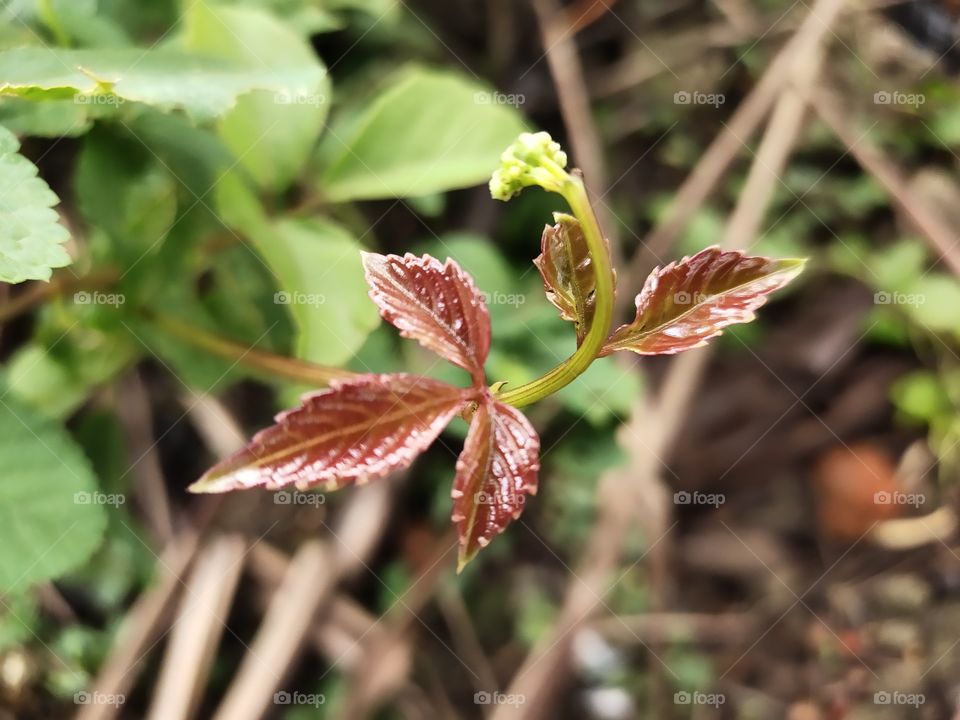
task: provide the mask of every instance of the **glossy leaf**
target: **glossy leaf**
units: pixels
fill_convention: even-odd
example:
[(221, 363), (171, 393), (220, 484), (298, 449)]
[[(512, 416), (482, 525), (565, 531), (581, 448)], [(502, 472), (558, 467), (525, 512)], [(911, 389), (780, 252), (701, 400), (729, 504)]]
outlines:
[(405, 374), (365, 375), (350, 380), (333, 382), (329, 389), (304, 396), (300, 407), (277, 415), (275, 425), (258, 433), (245, 448), (208, 471), (190, 490), (199, 493), (216, 493), (255, 487), (278, 488), (293, 484), (302, 489), (320, 486), (332, 491), (349, 484), (367, 482), (409, 465), (417, 455), (427, 448), (469, 399), (471, 392), (429, 379)]
[(555, 225), (545, 227), (542, 237), (541, 254), (533, 261), (539, 270), (543, 280), (548, 300), (559, 310), (562, 318), (576, 324), (578, 347), (588, 332), (595, 310), (595, 297), (596, 279), (590, 253), (579, 222), (574, 217), (557, 213)]
[(198, 0), (191, 3), (185, 15), (185, 42), (189, 50), (244, 64), (257, 72), (295, 68), (312, 82), (300, 88), (299, 94), (257, 91), (238, 97), (236, 104), (220, 121), (218, 129), (220, 135), (254, 182), (266, 190), (281, 191), (300, 173), (321, 131), (330, 105), (330, 83), (325, 69), (310, 45), (290, 24), (282, 22), (265, 10), (251, 7), (220, 7)]
[(368, 336), (381, 322), (367, 295), (368, 290), (360, 260), (360, 244), (348, 230), (324, 217), (270, 219), (253, 190), (233, 171), (224, 176), (214, 191), (221, 214), (228, 225), (249, 238), (273, 275), (278, 286), (273, 301), (290, 312), (296, 331), (295, 353), (298, 358), (326, 365), (338, 366), (347, 362), (363, 344)]
[[(321, 180), (325, 196), (335, 202), (351, 200), (417, 196), (480, 184), (488, 179), (502, 151), (524, 128), (522, 117), (513, 107), (492, 101), (493, 95), (489, 89), (460, 74), (412, 67), (387, 80), (389, 87), (363, 108), (353, 113), (348, 110), (340, 116), (348, 125), (336, 125), (326, 137), (320, 154), (327, 160)], [(398, 141), (397, 128), (403, 128), (402, 141)]]
[(12, 133), (0, 125), (0, 282), (17, 283), (32, 279), (49, 280), (52, 268), (67, 266), (71, 260), (62, 244), (70, 237), (67, 229), (59, 223), (59, 215), (52, 207), (60, 201), (42, 178), (38, 177), (37, 167), (19, 152), (19, 143)]
[(485, 384), (483, 368), (490, 348), (490, 319), (484, 298), (468, 275), (450, 258), (444, 263), (428, 255), (417, 257), (409, 253), (403, 256), (362, 253), (371, 297), (385, 319), (397, 327), (403, 336), (414, 339), (442, 357), (470, 372), (477, 387)]
[(672, 354), (704, 345), (706, 341), (720, 334), (725, 326), (754, 320), (754, 311), (765, 303), (768, 294), (784, 286), (802, 271), (805, 261), (792, 259), (776, 260), (763, 257), (750, 257), (734, 251), (726, 252), (712, 246), (692, 256), (657, 269), (648, 277), (643, 289), (636, 299), (637, 314), (634, 321), (617, 329), (608, 340), (600, 355), (606, 355), (617, 350), (627, 350), (644, 355)]
[(452, 495), (454, 502), (452, 519), (457, 525), (460, 543), (458, 572), (484, 547), (522, 513), (527, 495), (536, 495), (538, 478), (540, 442), (537, 433), (522, 412), (510, 406), (497, 402), (488, 395), (480, 403), (472, 419), (464, 448), (458, 460)]
[(233, 106), (238, 96), (253, 90), (264, 90), (299, 97), (315, 86), (324, 71), (315, 65), (299, 65), (260, 69), (211, 57), (202, 57), (164, 49), (121, 48), (105, 49), (55, 49), (44, 47), (21, 47), (0, 52), (0, 96), (11, 96), (43, 101), (70, 99), (87, 107), (115, 110), (126, 101), (143, 103), (164, 110), (182, 109), (197, 120), (208, 120), (220, 115)]
[(70, 435), (58, 424), (39, 417), (31, 410), (7, 397), (0, 402), (0, 471), (4, 480), (0, 485), (0, 592), (22, 590), (39, 581), (59, 577), (86, 562), (100, 544), (107, 522), (106, 499), (98, 490), (94, 473), (86, 456)]

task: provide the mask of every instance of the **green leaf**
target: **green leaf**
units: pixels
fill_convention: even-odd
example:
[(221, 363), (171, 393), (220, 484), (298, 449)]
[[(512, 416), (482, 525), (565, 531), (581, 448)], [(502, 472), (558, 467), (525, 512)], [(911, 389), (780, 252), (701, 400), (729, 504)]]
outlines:
[(221, 0), (217, 5), (224, 6), (250, 7), (269, 12), (273, 15), (286, 21), (290, 27), (304, 37), (343, 29), (346, 23), (336, 14), (331, 11), (330, 3), (320, 0)]
[(360, 257), (361, 244), (347, 231), (333, 222), (319, 219), (270, 221), (256, 199), (237, 175), (228, 175), (217, 187), (218, 205), (226, 223), (253, 240), (255, 246), (277, 279), (278, 291), (274, 296), (274, 303), (287, 306), (297, 330), (296, 354), (299, 358), (327, 365), (341, 365), (350, 359), (380, 322), (376, 308), (369, 298)]
[(51, 208), (60, 201), (37, 173), (37, 168), (26, 158), (18, 153), (19, 144), (15, 136), (5, 128), (0, 127), (0, 282), (17, 283), (32, 279), (49, 280), (52, 268), (67, 266), (72, 261), (62, 245), (69, 237), (69, 232), (58, 222), (59, 214)]
[(84, 141), (78, 160), (74, 185), (79, 207), (90, 227), (98, 227), (106, 232), (111, 240), (109, 260), (122, 259), (124, 267), (136, 265), (159, 250), (176, 217), (177, 203), (177, 183), (165, 165), (139, 141), (125, 137), (119, 137), (99, 125)]
[(219, 126), (220, 135), (256, 183), (267, 189), (281, 190), (293, 180), (302, 169), (314, 144), (319, 137), (329, 108), (330, 84), (325, 69), (308, 43), (290, 27), (266, 12), (252, 8), (212, 8), (202, 2), (195, 2), (186, 17), (186, 45), (189, 50), (238, 62), (259, 72), (295, 70), (296, 77), (310, 77), (313, 81), (298, 94), (285, 93), (255, 92), (238, 99), (236, 106), (223, 117)]
[(77, 137), (87, 132), (94, 123), (86, 106), (75, 103), (70, 100), (52, 100), (44, 102), (35, 102), (21, 98), (8, 97), (0, 99), (0, 123), (15, 134), (39, 137)]
[(298, 96), (308, 93), (317, 83), (318, 69), (306, 66), (255, 68), (211, 57), (199, 57), (164, 49), (129, 48), (98, 50), (63, 50), (29, 47), (0, 52), (0, 95), (25, 97), (33, 100), (72, 99), (79, 104), (116, 107), (127, 101), (144, 103), (165, 110), (182, 109), (198, 120), (208, 120), (223, 114), (234, 105), (238, 96), (256, 89)]
[(4, 372), (11, 397), (46, 417), (59, 419), (69, 416), (85, 402), (94, 388), (112, 378), (130, 363), (134, 356), (134, 349), (124, 338), (90, 329), (78, 330), (69, 334), (60, 334), (52, 348), (35, 340), (20, 347), (9, 360)]
[(106, 524), (106, 515), (102, 505), (98, 504), (95, 478), (86, 457), (61, 427), (39, 418), (31, 411), (14, 403), (10, 398), (0, 399), (0, 505), (0, 589), (7, 591), (21, 589), (41, 580), (57, 577), (75, 568), (89, 558), (99, 544)]
[[(919, 278), (910, 286), (909, 291), (903, 298), (906, 303), (906, 308), (912, 318), (932, 332), (952, 332), (960, 335), (960, 319), (956, 310), (960, 305), (960, 284), (955, 277), (946, 273), (930, 273)], [(899, 302), (900, 298), (893, 296), (894, 301)]]
[(318, 220), (286, 220), (273, 224), (273, 235), (268, 242), (257, 242), (261, 253), (280, 278), (282, 290), (275, 296), (275, 303), (288, 304), (298, 332), (296, 357), (327, 365), (339, 365), (347, 361), (363, 344), (369, 333), (379, 325), (380, 319), (375, 306), (369, 299), (360, 259), (360, 245), (350, 233), (332, 222)]
[(489, 90), (457, 74), (423, 69), (410, 69), (400, 74), (353, 124), (353, 133), (345, 136), (329, 133), (324, 142), (330, 146), (324, 156), (331, 159), (322, 176), (325, 195), (335, 201), (416, 196), (470, 186), (486, 181), (498, 164), (500, 154), (525, 128), (520, 114), (512, 107), (495, 103)]
[(39, 623), (39, 615), (35, 600), (29, 593), (22, 592), (6, 595), (0, 608), (0, 652), (4, 652), (23, 643), (28, 641), (35, 636), (37, 627)]

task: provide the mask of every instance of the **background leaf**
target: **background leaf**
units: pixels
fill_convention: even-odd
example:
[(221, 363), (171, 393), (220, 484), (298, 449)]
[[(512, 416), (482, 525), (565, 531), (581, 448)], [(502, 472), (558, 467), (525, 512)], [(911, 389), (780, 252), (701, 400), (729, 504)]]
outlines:
[(86, 458), (71, 438), (56, 425), (40, 419), (27, 409), (7, 399), (0, 399), (0, 474), (3, 478), (0, 489), (0, 587), (5, 591), (20, 589), (40, 580), (57, 577), (78, 566), (90, 556), (99, 544), (106, 522), (106, 515), (101, 505), (92, 502), (96, 487), (95, 478)]
[(244, 7), (213, 7), (203, 2), (195, 2), (187, 15), (185, 44), (189, 50), (234, 61), (259, 72), (296, 68), (296, 74), (312, 78), (299, 94), (256, 91), (237, 99), (237, 103), (219, 122), (219, 134), (255, 183), (264, 188), (280, 190), (292, 181), (303, 167), (322, 129), (328, 110), (331, 90), (326, 70), (309, 44), (292, 28), (265, 11)]
[(18, 153), (19, 144), (15, 136), (5, 128), (0, 127), (0, 281), (16, 283), (31, 279), (48, 280), (52, 269), (68, 265), (71, 259), (62, 245), (69, 237), (69, 233), (59, 222), (59, 214), (51, 208), (60, 201), (46, 183), (37, 176), (37, 169), (29, 160)]
[[(401, 74), (355, 121), (353, 134), (342, 136), (333, 131), (327, 138), (329, 163), (321, 177), (326, 196), (335, 201), (415, 196), (470, 186), (486, 181), (497, 164), (500, 153), (525, 127), (519, 113), (509, 106), (491, 103), (489, 90), (457, 74), (423, 69), (413, 69)], [(403, 128), (403, 142), (398, 142), (398, 128)]]
[(266, 217), (257, 199), (235, 174), (230, 174), (217, 187), (218, 201), (226, 222), (253, 241), (257, 250), (275, 276), (278, 291), (274, 296), (274, 303), (287, 306), (296, 327), (296, 355), (300, 358), (327, 365), (341, 365), (350, 359), (380, 322), (375, 306), (369, 301), (360, 258), (361, 248), (356, 238), (340, 225), (322, 218), (308, 220), (288, 219), (273, 221)]
[(165, 49), (140, 49), (136, 48), (64, 50), (28, 47), (0, 52), (0, 94), (40, 100), (73, 98), (78, 104), (117, 106), (123, 101), (140, 102), (166, 110), (182, 109), (198, 120), (208, 120), (220, 115), (233, 106), (238, 96), (255, 89), (300, 96), (315, 87), (321, 71), (317, 68), (300, 65), (289, 67), (270, 67), (259, 71), (241, 64), (208, 57), (193, 56)]

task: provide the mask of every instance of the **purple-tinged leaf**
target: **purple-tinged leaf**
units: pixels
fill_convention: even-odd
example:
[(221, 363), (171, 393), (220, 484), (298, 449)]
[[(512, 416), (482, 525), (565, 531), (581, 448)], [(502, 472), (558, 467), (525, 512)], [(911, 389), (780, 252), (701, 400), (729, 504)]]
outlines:
[(416, 340), (442, 357), (470, 372), (476, 386), (481, 388), (485, 383), (483, 368), (490, 346), (490, 318), (484, 299), (469, 276), (450, 258), (444, 263), (428, 255), (419, 258), (409, 253), (403, 256), (363, 253), (363, 260), (371, 298), (379, 308), (382, 316), (400, 330), (402, 335)]
[(590, 253), (580, 224), (574, 217), (558, 213), (555, 217), (558, 223), (545, 227), (542, 237), (541, 254), (533, 261), (542, 276), (547, 298), (560, 312), (561, 318), (575, 323), (577, 334), (577, 345), (581, 344), (591, 325), (595, 309), (596, 278)]
[(537, 433), (524, 415), (517, 409), (499, 402), (486, 394), (474, 413), (464, 448), (457, 462), (456, 476), (451, 494), (454, 500), (452, 519), (457, 525), (460, 543), (458, 571), (462, 569), (469, 561), (513, 520), (521, 515), (527, 495), (536, 495), (539, 467), (540, 442)]
[(258, 433), (245, 448), (215, 466), (189, 489), (195, 493), (216, 493), (255, 487), (274, 489), (293, 484), (300, 490), (320, 485), (330, 491), (349, 484), (366, 482), (407, 466), (432, 443), (448, 423), (469, 401), (475, 392), (454, 387), (435, 380), (404, 374), (389, 375), (368, 375), (333, 381), (330, 388), (303, 396), (301, 407), (278, 414), (274, 425)]
[(765, 303), (768, 294), (786, 285), (802, 271), (805, 261), (794, 259), (775, 260), (763, 257), (751, 257), (735, 251), (725, 252), (716, 247), (710, 247), (692, 256), (653, 271), (636, 299), (637, 312), (634, 321), (615, 330), (601, 351), (603, 356), (621, 349), (644, 355), (672, 354), (704, 345), (709, 339), (721, 334), (723, 327), (754, 320), (754, 311)]

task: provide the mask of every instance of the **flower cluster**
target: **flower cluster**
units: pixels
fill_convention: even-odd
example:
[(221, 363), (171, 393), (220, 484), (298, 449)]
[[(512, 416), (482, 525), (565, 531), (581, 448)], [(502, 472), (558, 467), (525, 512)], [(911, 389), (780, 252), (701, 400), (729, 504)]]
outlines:
[(494, 173), (489, 185), (491, 194), (494, 199), (506, 201), (517, 195), (525, 186), (540, 186), (550, 191), (561, 192), (564, 185), (571, 178), (564, 169), (567, 164), (567, 155), (546, 131), (536, 133), (524, 133), (502, 153), (500, 166)]

